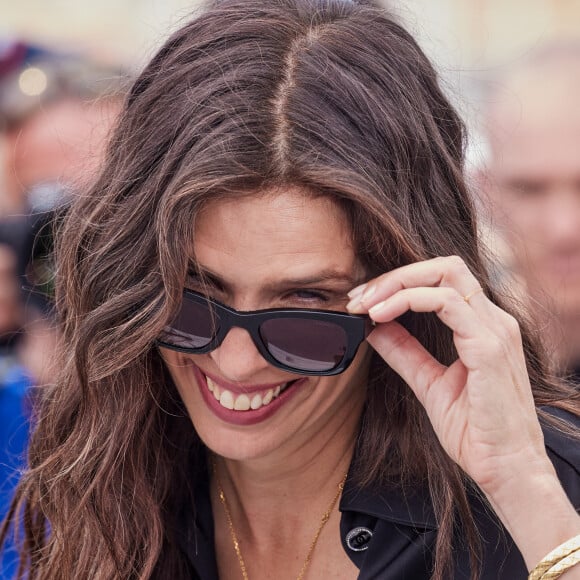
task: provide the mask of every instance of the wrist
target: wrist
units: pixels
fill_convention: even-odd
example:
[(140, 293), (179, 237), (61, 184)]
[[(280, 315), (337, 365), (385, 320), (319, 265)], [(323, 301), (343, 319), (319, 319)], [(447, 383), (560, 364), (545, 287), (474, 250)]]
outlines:
[(580, 517), (569, 500), (553, 469), (545, 469), (537, 470), (528, 468), (520, 473), (520, 477), (509, 481), (502, 487), (495, 490), (493, 494), (485, 493), (493, 508), (513, 539), (521, 553), (529, 570), (533, 569), (550, 551), (580, 533)]
[(522, 493), (531, 494), (551, 493), (556, 489), (565, 495), (552, 462), (545, 453), (537, 453), (517, 454), (515, 458), (508, 458), (500, 465), (495, 467), (494, 471), (497, 476), (490, 478), (490, 482), (481, 486), (485, 494), (493, 505), (510, 513), (512, 510), (517, 513), (519, 504), (517, 500), (521, 499)]

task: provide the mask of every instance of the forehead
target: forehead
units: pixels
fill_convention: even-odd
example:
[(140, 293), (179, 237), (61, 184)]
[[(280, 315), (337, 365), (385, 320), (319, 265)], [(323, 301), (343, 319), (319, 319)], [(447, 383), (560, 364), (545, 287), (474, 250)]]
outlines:
[(221, 275), (229, 275), (237, 279), (260, 277), (264, 279), (286, 276), (309, 276), (322, 269), (352, 274), (358, 267), (352, 239), (352, 230), (347, 216), (343, 209), (329, 197), (313, 196), (298, 189), (291, 188), (208, 202), (196, 219), (194, 246), (194, 258), (199, 264)]
[(492, 165), (497, 175), (524, 175), (577, 180), (580, 179), (580, 122), (573, 126), (540, 125), (536, 123), (521, 126), (501, 140), (497, 140), (492, 148)]

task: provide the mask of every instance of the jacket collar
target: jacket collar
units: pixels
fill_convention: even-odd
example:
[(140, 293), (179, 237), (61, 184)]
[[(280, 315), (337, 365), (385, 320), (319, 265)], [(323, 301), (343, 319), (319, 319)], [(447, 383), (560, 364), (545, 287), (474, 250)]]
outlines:
[(362, 488), (357, 486), (355, 473), (357, 461), (354, 457), (339, 505), (340, 512), (354, 512), (414, 528), (422, 528), (428, 530), (436, 530), (438, 526), (427, 486), (414, 486), (402, 487), (398, 485), (385, 485)]

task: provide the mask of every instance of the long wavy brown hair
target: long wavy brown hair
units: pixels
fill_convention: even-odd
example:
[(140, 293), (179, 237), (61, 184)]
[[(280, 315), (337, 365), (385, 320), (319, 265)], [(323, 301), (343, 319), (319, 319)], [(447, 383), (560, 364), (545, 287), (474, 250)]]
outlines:
[[(193, 499), (191, 490), (202, 447), (161, 360), (154, 341), (180, 304), (198, 211), (210, 199), (248, 194), (290, 185), (338, 200), (350, 218), (356, 249), (372, 274), (436, 256), (459, 255), (465, 260), (491, 299), (513, 312), (505, 297), (492, 285), (481, 257), (473, 208), (463, 175), (464, 126), (439, 86), (436, 72), (411, 36), (385, 12), (368, 3), (339, 0), (226, 0), (213, 3), (198, 17), (175, 33), (146, 67), (130, 91), (100, 175), (93, 188), (75, 200), (57, 237), (57, 309), (62, 332), (61, 371), (54, 385), (46, 388), (29, 450), (29, 468), (22, 478), (2, 534), (7, 535), (11, 523), (23, 522), (20, 575), (43, 580), (187, 578), (191, 573), (171, 534), (171, 513)], [(376, 356), (359, 436), (361, 485), (428, 485), (439, 524), (433, 579), (449, 578), (454, 534), (460, 526), (472, 554), (472, 577), (477, 578), (479, 543), (467, 496), (472, 490), (467, 478), (442, 450), (423, 409), (405, 383)], [(535, 338), (522, 321), (524, 345), (537, 405), (552, 405), (578, 412), (578, 399), (570, 399), (570, 389), (551, 378)], [(451, 333), (433, 316), (423, 315), (411, 319), (412, 330), (440, 361), (448, 364), (456, 358)]]

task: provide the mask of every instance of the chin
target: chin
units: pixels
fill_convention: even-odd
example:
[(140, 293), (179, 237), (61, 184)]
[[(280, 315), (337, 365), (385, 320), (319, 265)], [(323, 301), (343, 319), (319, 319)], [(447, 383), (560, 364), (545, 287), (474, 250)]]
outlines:
[(207, 430), (202, 428), (197, 430), (200, 437), (208, 449), (213, 453), (219, 456), (235, 461), (246, 461), (259, 458), (268, 454), (270, 450), (268, 444), (262, 438), (252, 437), (248, 434), (240, 437), (240, 434), (232, 435), (232, 433), (219, 433), (219, 429), (209, 427)]

